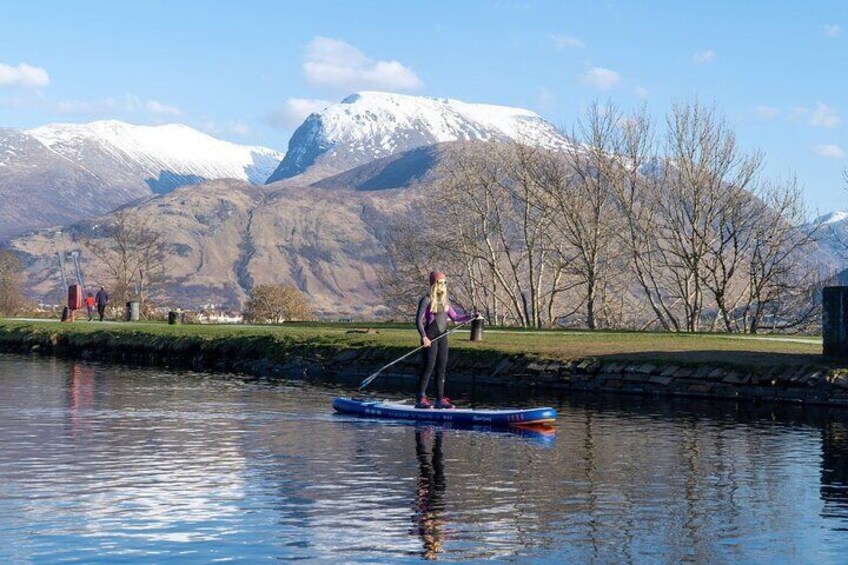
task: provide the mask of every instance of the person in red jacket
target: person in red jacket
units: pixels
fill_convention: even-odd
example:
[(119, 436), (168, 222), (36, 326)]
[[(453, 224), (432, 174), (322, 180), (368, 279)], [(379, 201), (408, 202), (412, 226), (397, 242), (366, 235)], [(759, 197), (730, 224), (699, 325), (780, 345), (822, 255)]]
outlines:
[(87, 312), (88, 317), (88, 321), (93, 321), (93, 312), (95, 305), (95, 299), (92, 293), (88, 291), (85, 301), (85, 305)]

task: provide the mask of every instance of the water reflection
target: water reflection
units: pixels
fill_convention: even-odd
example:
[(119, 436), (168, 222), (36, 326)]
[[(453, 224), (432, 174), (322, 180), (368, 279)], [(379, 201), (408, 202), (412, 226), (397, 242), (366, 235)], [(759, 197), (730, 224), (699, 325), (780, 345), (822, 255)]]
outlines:
[(844, 421), (829, 421), (822, 428), (821, 496), (824, 503), (823, 516), (831, 518), (841, 518), (844, 524), (838, 528), (843, 531), (848, 531), (848, 504), (848, 427)]
[(94, 367), (77, 362), (69, 362), (67, 394), (68, 417), (70, 430), (75, 437), (86, 424), (85, 414), (93, 408), (95, 387), (94, 376)]
[(412, 563), (426, 560), (607, 563), (614, 562), (840, 562), (848, 547), (848, 411), (704, 401), (568, 395), (560, 398), (481, 396), (472, 400), (480, 406), (551, 404), (559, 410), (558, 437), (416, 425), (334, 416), (329, 409), (334, 390), (300, 383), (260, 382), (218, 376), (163, 372), (0, 356), (0, 527), (6, 543), (0, 545), (0, 562), (124, 561), (305, 560), (312, 562)]
[(442, 444), (444, 431), (430, 426), (415, 428), (416, 455), (419, 469), (413, 518), (416, 533), (420, 536), (423, 543), (423, 558), (430, 560), (437, 559), (443, 544), (445, 513), (445, 496), (446, 484)]

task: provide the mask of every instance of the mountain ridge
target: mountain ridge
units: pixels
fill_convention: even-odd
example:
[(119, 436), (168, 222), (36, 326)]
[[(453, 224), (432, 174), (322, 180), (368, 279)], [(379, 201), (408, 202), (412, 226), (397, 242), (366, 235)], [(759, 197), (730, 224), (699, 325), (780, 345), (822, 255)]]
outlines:
[(310, 115), (292, 135), (286, 155), (265, 184), (299, 176), (315, 168), (323, 168), (322, 176), (331, 176), (374, 160), (419, 147), (454, 141), (518, 141), (552, 148), (569, 144), (568, 140), (554, 126), (532, 111), (514, 107), (467, 103), (453, 99), (424, 97), (368, 91), (351, 94), (338, 103)]
[(92, 153), (100, 151), (111, 157), (110, 167), (130, 169), (132, 176), (142, 176), (153, 192), (161, 193), (185, 184), (194, 179), (208, 180), (220, 178), (234, 178), (262, 185), (285, 154), (266, 147), (240, 145), (217, 139), (183, 124), (174, 123), (155, 126), (135, 125), (116, 120), (104, 120), (82, 124), (54, 123), (25, 131), (59, 154), (105, 178), (115, 174), (97, 165), (86, 164)]
[(118, 207), (173, 190), (177, 187), (199, 183), (211, 176), (215, 178), (236, 177), (259, 187), (284, 155), (272, 149), (256, 146), (242, 146), (216, 139), (182, 124), (163, 126), (138, 126), (114, 120), (83, 124), (52, 124), (24, 131), (11, 128), (0, 128), (0, 240), (31, 230), (68, 223), (104, 214)]

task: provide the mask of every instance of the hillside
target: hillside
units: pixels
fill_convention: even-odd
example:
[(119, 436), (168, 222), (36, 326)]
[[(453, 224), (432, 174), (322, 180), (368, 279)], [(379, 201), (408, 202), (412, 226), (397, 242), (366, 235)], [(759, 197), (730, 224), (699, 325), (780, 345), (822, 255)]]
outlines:
[[(309, 295), (312, 305), (321, 316), (374, 317), (384, 313), (378, 288), (380, 270), (385, 264), (385, 249), (379, 238), (385, 218), (402, 214), (411, 196), (400, 190), (373, 192), (343, 192), (313, 187), (270, 187), (261, 190), (243, 181), (219, 180), (179, 189), (169, 194), (156, 197), (130, 209), (133, 213), (156, 217), (155, 227), (169, 242), (169, 281), (159, 301), (172, 307), (197, 308), (205, 304), (221, 304), (231, 308), (239, 308), (253, 285), (292, 283)], [(80, 241), (97, 235), (96, 225), (109, 221), (108, 216), (94, 221), (82, 222), (59, 233), (53, 228), (12, 240), (11, 247), (23, 255), (33, 294), (57, 302), (62, 295), (53, 247), (82, 250), (82, 264), (89, 285), (101, 284), (103, 268)]]

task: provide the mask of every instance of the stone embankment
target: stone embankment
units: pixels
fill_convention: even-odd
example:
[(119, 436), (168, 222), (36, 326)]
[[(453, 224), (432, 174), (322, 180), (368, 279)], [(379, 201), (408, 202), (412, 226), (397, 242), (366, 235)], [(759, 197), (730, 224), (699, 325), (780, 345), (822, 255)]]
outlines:
[[(621, 360), (598, 359), (546, 360), (530, 354), (511, 354), (488, 349), (451, 355), (449, 367), (452, 393), (458, 397), (479, 385), (528, 388), (556, 391), (574, 390), (604, 393), (702, 397), (848, 406), (848, 371), (834, 368), (823, 361), (821, 366), (777, 366), (765, 368), (719, 367), (708, 365), (689, 366)], [(49, 355), (132, 364), (243, 374), (267, 378), (303, 379), (323, 382), (332, 381), (353, 385), (409, 350), (387, 346), (349, 347), (337, 344), (303, 343), (282, 344), (266, 337), (219, 339), (141, 339), (103, 332), (74, 335), (19, 331), (0, 331), (0, 351)], [(378, 386), (406, 390), (418, 369), (418, 356), (413, 356), (380, 375)]]
[(564, 363), (543, 363), (533, 362), (503, 368), (510, 373), (510, 380), (559, 389), (653, 395), (690, 396), (775, 401), (848, 406), (848, 376), (828, 369), (809, 366), (795, 367), (774, 367), (767, 370), (753, 370), (722, 368), (707, 366), (686, 366), (620, 362), (604, 363), (588, 359)]

